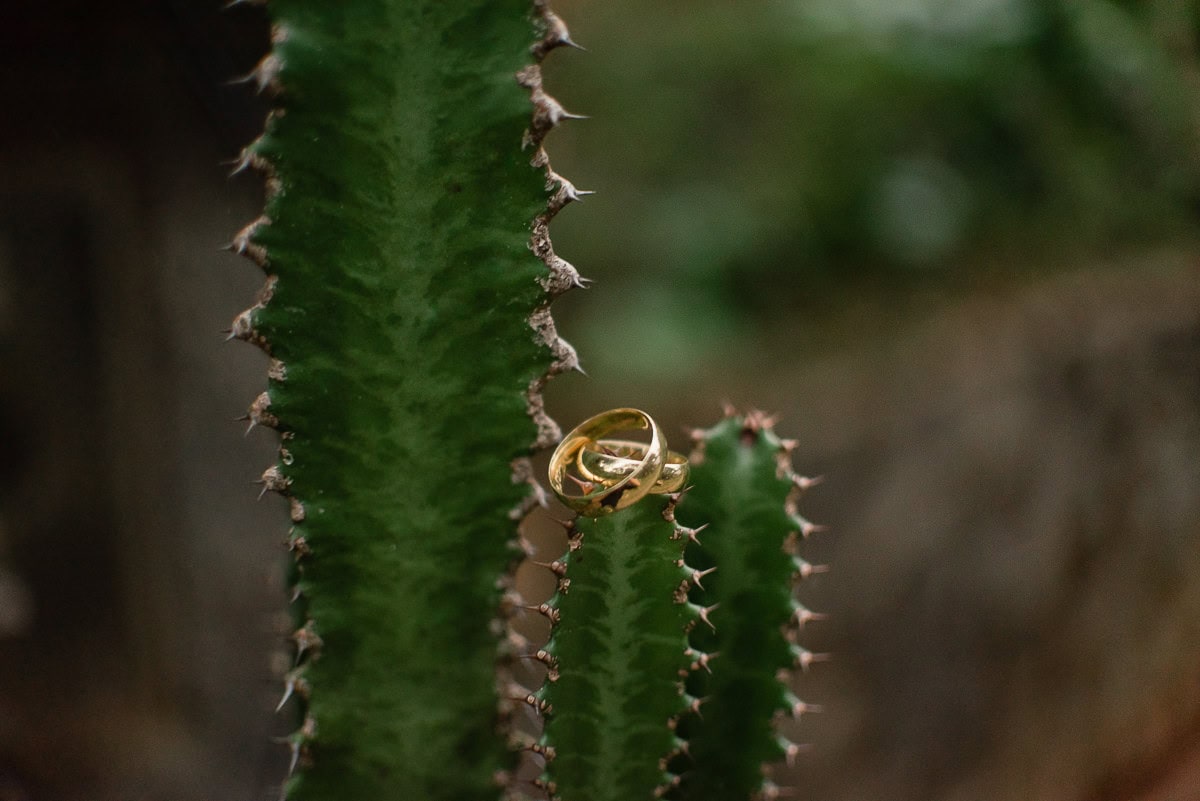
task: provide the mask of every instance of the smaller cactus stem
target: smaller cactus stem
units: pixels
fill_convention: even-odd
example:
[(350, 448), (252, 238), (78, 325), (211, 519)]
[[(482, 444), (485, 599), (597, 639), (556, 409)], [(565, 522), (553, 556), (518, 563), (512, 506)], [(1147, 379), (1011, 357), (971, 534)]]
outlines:
[(826, 617), (793, 600), (790, 593), (796, 582), (827, 571), (827, 567), (809, 564), (797, 554), (801, 540), (823, 529), (798, 514), (799, 496), (820, 481), (796, 475), (790, 462), (797, 443), (779, 439), (773, 431), (774, 419), (760, 413), (741, 415), (729, 408), (726, 418), (711, 429), (692, 431), (692, 488), (678, 508), (679, 517), (697, 530), (710, 525), (712, 534), (690, 540), (685, 555), (704, 578), (705, 616), (714, 625), (691, 629), (690, 647), (708, 658), (695, 660), (686, 690), (703, 702), (692, 713), (681, 718), (677, 730), (689, 742), (678, 784), (671, 789), (670, 797), (692, 801), (786, 798), (789, 791), (764, 778), (778, 759), (792, 765), (806, 748), (777, 734), (778, 723), (820, 710), (798, 698), (788, 688), (794, 668), (803, 670), (827, 657), (809, 652), (796, 643), (803, 626)]

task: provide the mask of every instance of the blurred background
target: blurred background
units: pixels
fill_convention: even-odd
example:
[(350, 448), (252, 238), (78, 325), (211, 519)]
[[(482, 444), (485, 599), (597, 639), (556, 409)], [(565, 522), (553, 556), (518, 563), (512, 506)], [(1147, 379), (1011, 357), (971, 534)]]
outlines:
[[(546, 66), (547, 87), (571, 111), (592, 116), (554, 132), (548, 144), (556, 169), (595, 195), (559, 215), (553, 231), (557, 251), (597, 283), (557, 301), (555, 315), (589, 372), (551, 384), (550, 411), (566, 425), (611, 405), (646, 407), (671, 431), (714, 422), (722, 400), (779, 414), (781, 435), (800, 439), (796, 467), (826, 480), (804, 500), (805, 515), (831, 528), (807, 543), (807, 560), (833, 566), (798, 589), (805, 604), (831, 616), (807, 630), (807, 647), (834, 655), (798, 680), (800, 697), (824, 707), (794, 731), (812, 750), (777, 778), (800, 798), (838, 801), (1190, 801), (1200, 798), (1200, 149), (1200, 5), (1192, 0), (655, 0), (556, 0), (585, 52), (558, 51)], [(284, 651), (283, 508), (250, 484), (274, 458), (273, 434), (232, 422), (265, 385), (265, 357), (218, 334), (253, 297), (262, 273), (218, 248), (261, 209), (261, 179), (228, 175), (228, 162), (259, 131), (268, 102), (237, 79), (266, 51), (267, 27), (260, 9), (196, 0), (14, 1), (0, 11), (0, 606), (0, 801), (269, 799), (284, 771), (287, 722), (273, 715)]]

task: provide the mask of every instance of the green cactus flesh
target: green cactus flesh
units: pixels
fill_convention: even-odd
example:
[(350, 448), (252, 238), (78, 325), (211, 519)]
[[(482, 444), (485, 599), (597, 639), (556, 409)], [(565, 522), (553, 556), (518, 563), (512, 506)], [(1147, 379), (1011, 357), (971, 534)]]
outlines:
[(791, 444), (779, 440), (762, 414), (743, 417), (729, 417), (710, 430), (697, 433), (690, 490), (679, 506), (679, 519), (694, 527), (705, 527), (699, 541), (687, 546), (687, 562), (699, 568), (719, 567), (704, 583), (704, 601), (714, 606), (712, 630), (697, 626), (690, 635), (693, 648), (713, 654), (707, 671), (694, 671), (688, 682), (689, 691), (704, 699), (699, 713), (682, 719), (677, 732), (688, 741), (688, 757), (672, 764), (682, 770), (680, 788), (672, 795), (691, 801), (744, 801), (755, 795), (771, 798), (775, 790), (763, 777), (763, 764), (795, 755), (797, 747), (782, 739), (774, 728), (780, 714), (798, 714), (810, 708), (796, 700), (779, 677), (779, 671), (806, 664), (812, 656), (790, 641), (796, 628), (815, 616), (793, 600), (791, 589), (795, 576), (812, 570), (789, 552), (797, 539), (815, 528), (792, 509), (795, 494), (811, 482), (792, 473), (788, 456)]
[[(251, 406), (250, 418), (281, 430), (281, 464), (264, 473), (264, 484), (290, 497), (295, 551), (298, 669), (289, 676), (287, 693), (305, 697), (304, 723), (291, 739), (295, 769), (286, 794), (297, 799), (492, 800), (497, 796), (496, 773), (510, 764), (497, 694), (497, 611), (514, 528), (511, 511), (528, 500), (520, 469), (534, 442), (544, 446), (558, 436), (536, 394), (550, 374), (575, 366), (573, 351), (557, 337), (546, 309), (550, 297), (579, 282), (577, 273), (550, 250), (544, 223), (575, 191), (548, 170), (540, 137), (565, 115), (542, 90), (535, 60), (568, 39), (558, 20), (538, 3), (545, 38), (536, 44), (529, 0), (355, 0), (272, 0), (274, 52), (258, 67), (259, 83), (282, 89), (280, 107), (243, 161), (268, 173), (267, 213), (237, 236), (233, 246), (262, 265), (270, 277), (258, 302), (234, 321), (232, 335), (261, 345), (272, 357), (269, 390)], [(547, 179), (559, 185), (547, 206)]]
[(547, 752), (547, 785), (552, 795), (568, 801), (626, 801), (651, 798), (673, 778), (663, 767), (678, 744), (670, 722), (686, 709), (689, 699), (682, 694), (682, 677), (691, 662), (685, 633), (703, 610), (687, 601), (694, 572), (683, 565), (683, 547), (692, 532), (674, 523), (674, 502), (664, 505), (652, 496), (629, 508), (598, 519), (580, 518), (571, 527), (570, 549), (565, 559), (565, 576), (552, 603), (553, 636), (542, 655), (550, 665), (550, 678), (536, 698), (547, 707), (545, 733), (539, 749)]

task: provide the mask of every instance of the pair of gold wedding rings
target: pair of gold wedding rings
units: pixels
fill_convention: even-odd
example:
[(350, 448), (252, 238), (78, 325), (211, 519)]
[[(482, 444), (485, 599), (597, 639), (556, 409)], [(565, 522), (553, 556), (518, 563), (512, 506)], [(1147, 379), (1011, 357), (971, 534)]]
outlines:
[[(557, 497), (567, 506), (582, 515), (596, 517), (629, 507), (649, 494), (665, 494), (683, 489), (689, 474), (688, 458), (668, 450), (666, 439), (656, 422), (645, 412), (630, 408), (619, 408), (600, 413), (584, 421), (565, 436), (551, 456), (549, 467), (549, 482)], [(610, 438), (615, 432), (649, 430), (649, 443)], [(579, 486), (582, 494), (572, 494), (565, 491), (568, 480)]]

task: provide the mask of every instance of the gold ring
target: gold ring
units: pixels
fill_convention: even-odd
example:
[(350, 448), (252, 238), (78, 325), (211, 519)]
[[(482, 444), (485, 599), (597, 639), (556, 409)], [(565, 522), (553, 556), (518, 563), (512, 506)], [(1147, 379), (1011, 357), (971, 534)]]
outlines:
[[(618, 480), (636, 469), (648, 447), (643, 443), (634, 441), (603, 439), (593, 442), (579, 451), (576, 464), (582, 476), (594, 481), (609, 482)], [(690, 466), (687, 457), (669, 450), (659, 478), (650, 490), (650, 494), (665, 494), (675, 492), (683, 488), (689, 476)]]
[[(583, 516), (598, 517), (628, 507), (649, 494), (660, 477), (668, 454), (665, 438), (655, 421), (645, 412), (630, 408), (621, 408), (607, 411), (586, 420), (566, 435), (552, 454), (549, 465), (549, 481), (557, 497), (567, 506)], [(594, 442), (615, 431), (649, 429), (650, 439), (641, 458), (635, 461), (632, 469), (615, 480), (600, 482), (598, 486), (570, 475), (567, 471), (576, 462), (581, 451)], [(567, 479), (574, 480), (584, 491), (580, 496), (565, 493), (564, 484)]]

